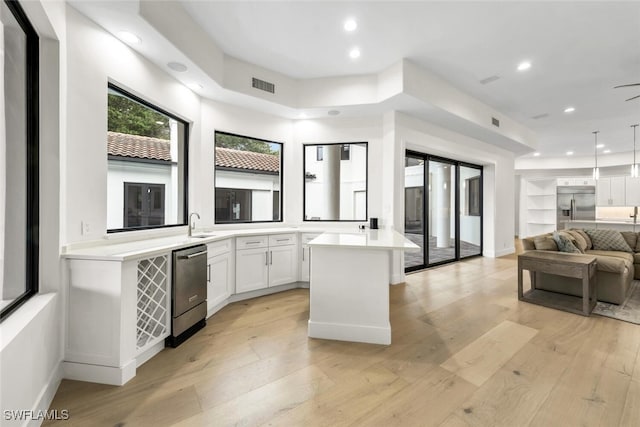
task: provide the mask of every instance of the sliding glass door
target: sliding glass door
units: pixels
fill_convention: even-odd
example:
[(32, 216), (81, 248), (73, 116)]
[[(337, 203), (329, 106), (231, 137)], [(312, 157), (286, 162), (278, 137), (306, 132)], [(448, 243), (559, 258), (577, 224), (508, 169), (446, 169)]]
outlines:
[(405, 253), (405, 271), (412, 271), (458, 260), (471, 256), (482, 255), (482, 167), (452, 160), (415, 152), (407, 151), (405, 159), (405, 236), (420, 247), (420, 251)]

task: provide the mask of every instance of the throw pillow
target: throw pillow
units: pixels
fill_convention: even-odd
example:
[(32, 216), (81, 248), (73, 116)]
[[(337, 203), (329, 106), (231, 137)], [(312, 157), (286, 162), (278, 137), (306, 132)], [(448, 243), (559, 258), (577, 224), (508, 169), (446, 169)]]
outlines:
[(587, 243), (583, 236), (575, 230), (571, 229), (573, 230), (567, 230), (567, 234), (568, 232), (573, 238), (573, 242), (575, 246), (579, 249), (581, 253), (584, 253), (587, 248)]
[(536, 250), (543, 250), (558, 251), (558, 247), (554, 239), (549, 235), (538, 236), (534, 237), (534, 245)]
[(637, 234), (636, 232), (628, 231), (622, 231), (621, 234), (631, 249), (636, 248)]
[(585, 231), (589, 236), (593, 244), (593, 249), (596, 250), (612, 251), (633, 252), (619, 231), (615, 230), (601, 229), (586, 229)]
[(572, 242), (565, 234), (557, 233), (559, 232), (553, 232), (553, 238), (557, 245), (559, 252), (574, 253), (580, 254), (582, 253)]
[(584, 250), (588, 250), (592, 248), (592, 244), (591, 240), (589, 236), (584, 230), (580, 229), (576, 229), (573, 231), (575, 231), (581, 235), (585, 240), (587, 245), (587, 248)]

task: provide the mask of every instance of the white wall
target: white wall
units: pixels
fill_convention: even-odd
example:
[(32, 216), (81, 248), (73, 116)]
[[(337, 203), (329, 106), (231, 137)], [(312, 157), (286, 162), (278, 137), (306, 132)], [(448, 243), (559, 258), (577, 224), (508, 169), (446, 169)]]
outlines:
[[(66, 199), (63, 208), (65, 223), (64, 243), (69, 243), (99, 239), (107, 233), (107, 83), (110, 81), (190, 123), (190, 153), (192, 158), (197, 158), (200, 144), (200, 98), (190, 90), (172, 78), (165, 72), (133, 51), (121, 42), (81, 15), (73, 8), (67, 6), (68, 58), (68, 98), (66, 107), (69, 123), (66, 144), (64, 190)], [(195, 161), (189, 171), (195, 178), (189, 182), (197, 182), (200, 165)], [(89, 233), (82, 234), (81, 222), (89, 224)], [(195, 185), (188, 190), (191, 196), (195, 194)]]

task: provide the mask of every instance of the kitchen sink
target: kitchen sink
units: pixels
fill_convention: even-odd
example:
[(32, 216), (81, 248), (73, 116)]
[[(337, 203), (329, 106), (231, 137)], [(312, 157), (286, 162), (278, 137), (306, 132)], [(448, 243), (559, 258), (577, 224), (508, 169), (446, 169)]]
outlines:
[(215, 237), (215, 235), (214, 234), (202, 233), (200, 234), (196, 234), (189, 237), (194, 238), (206, 238)]

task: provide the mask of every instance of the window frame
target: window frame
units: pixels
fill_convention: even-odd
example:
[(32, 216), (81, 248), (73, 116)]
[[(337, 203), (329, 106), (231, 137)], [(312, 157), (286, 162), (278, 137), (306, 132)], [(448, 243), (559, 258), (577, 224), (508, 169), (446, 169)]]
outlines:
[[(107, 94), (109, 89), (115, 91), (144, 106), (169, 117), (174, 120), (183, 124), (184, 128), (184, 139), (183, 148), (180, 154), (183, 160), (183, 168), (184, 172), (183, 181), (183, 193), (184, 195), (182, 205), (183, 212), (182, 217), (182, 221), (174, 224), (170, 224), (134, 227), (110, 229), (106, 229), (108, 234), (144, 230), (169, 228), (187, 226), (187, 219), (189, 212), (188, 208), (189, 204), (189, 148), (190, 126), (189, 122), (182, 118), (161, 108), (121, 87), (109, 80)], [(108, 162), (109, 156), (106, 157)]]
[(4, 2), (26, 35), (26, 77), (25, 81), (26, 113), (26, 125), (25, 134), (27, 147), (26, 152), (26, 221), (25, 237), (26, 241), (26, 254), (25, 291), (0, 311), (0, 323), (39, 291), (39, 209), (40, 205), (39, 196), (39, 37), (19, 2), (6, 0)]
[[(261, 138), (238, 134), (230, 132), (215, 130), (214, 133), (214, 156), (213, 160), (214, 178), (214, 183), (213, 187), (214, 193), (213, 201), (214, 215), (214, 224), (219, 225), (242, 224), (269, 223), (280, 223), (284, 222), (284, 149), (285, 144), (282, 142), (269, 140)], [(242, 138), (263, 142), (269, 144), (278, 144), (280, 147), (280, 153), (279, 158), (280, 162), (279, 169), (279, 177), (280, 181), (279, 192), (280, 198), (279, 203), (280, 219), (276, 220), (263, 220), (255, 221), (251, 220), (247, 221), (236, 221), (218, 222), (215, 215), (216, 205), (217, 177), (216, 154), (216, 135), (219, 134)], [(230, 189), (227, 187), (221, 187), (221, 189)], [(226, 168), (221, 168), (221, 170), (229, 170)], [(243, 188), (242, 190), (252, 190)]]
[[(361, 223), (369, 221), (369, 212), (368, 208), (369, 196), (369, 176), (368, 172), (369, 168), (369, 152), (368, 141), (360, 141), (356, 142), (344, 142), (322, 143), (303, 143), (303, 161), (302, 165), (303, 193), (302, 218), (304, 222), (359, 222)], [(342, 157), (345, 150), (343, 146), (352, 144), (359, 145), (364, 145), (366, 150), (365, 179), (365, 186), (366, 190), (365, 195), (365, 219), (353, 219), (349, 220), (337, 219), (333, 220), (321, 219), (306, 219), (306, 185), (308, 177), (306, 173), (306, 147), (333, 145), (340, 145), (340, 161), (346, 161)], [(351, 151), (349, 148), (349, 161), (351, 161)], [(316, 153), (318, 152), (318, 148), (315, 149)]]

